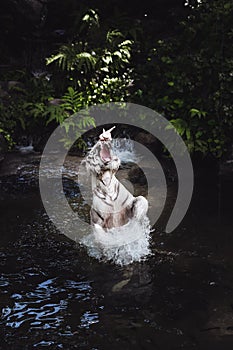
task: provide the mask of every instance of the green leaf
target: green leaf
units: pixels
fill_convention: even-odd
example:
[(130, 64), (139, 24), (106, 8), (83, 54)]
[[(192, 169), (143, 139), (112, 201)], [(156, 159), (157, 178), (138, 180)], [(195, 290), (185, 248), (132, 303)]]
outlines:
[(191, 133), (190, 129), (186, 129), (185, 133), (186, 131), (186, 136), (187, 140), (190, 140), (191, 138)]
[(194, 116), (200, 113), (201, 112), (197, 109), (194, 108), (190, 109), (190, 112), (191, 116)]

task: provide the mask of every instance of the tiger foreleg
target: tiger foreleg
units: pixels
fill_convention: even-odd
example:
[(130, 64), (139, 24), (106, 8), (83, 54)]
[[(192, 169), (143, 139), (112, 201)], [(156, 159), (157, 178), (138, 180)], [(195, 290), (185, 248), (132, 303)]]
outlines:
[(91, 209), (90, 213), (91, 223), (93, 225), (98, 224), (99, 226), (103, 226), (104, 222), (104, 219), (98, 211), (92, 208)]
[(133, 208), (132, 206), (133, 213), (133, 217), (138, 220), (140, 221), (141, 219), (147, 215), (148, 207), (148, 203), (147, 199), (142, 196), (137, 196), (139, 197), (136, 197), (133, 203)]

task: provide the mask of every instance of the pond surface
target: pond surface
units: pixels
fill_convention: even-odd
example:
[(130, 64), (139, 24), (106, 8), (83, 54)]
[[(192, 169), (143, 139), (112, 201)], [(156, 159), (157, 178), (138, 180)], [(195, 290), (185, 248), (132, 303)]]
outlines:
[[(89, 256), (84, 248), (60, 234), (49, 220), (41, 203), (38, 185), (38, 168), (40, 157), (36, 155), (29, 156), (9, 155), (2, 167), (0, 181), (0, 222), (1, 226), (0, 270), (1, 340), (0, 349), (14, 350), (49, 349), (144, 349), (233, 349), (233, 271), (232, 180), (232, 176), (216, 177), (213, 172), (197, 173), (193, 199), (187, 215), (180, 226), (172, 234), (165, 234), (162, 229), (176, 195), (177, 186), (173, 176), (168, 177), (168, 198), (164, 214), (157, 224), (152, 236), (151, 248), (154, 254), (144, 261), (123, 267), (117, 266), (108, 262), (101, 262)], [(77, 158), (71, 156), (67, 162), (67, 170), (64, 174), (64, 189), (71, 203), (79, 203), (78, 186), (74, 180)], [(82, 215), (89, 215), (84, 204)]]

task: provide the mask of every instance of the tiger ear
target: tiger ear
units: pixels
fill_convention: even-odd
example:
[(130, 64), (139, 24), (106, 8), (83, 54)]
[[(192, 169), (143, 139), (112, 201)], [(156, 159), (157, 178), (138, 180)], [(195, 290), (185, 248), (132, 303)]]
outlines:
[(111, 133), (112, 130), (115, 129), (116, 126), (114, 126), (107, 131), (109, 133)]
[(103, 133), (105, 133), (105, 129), (103, 127)]

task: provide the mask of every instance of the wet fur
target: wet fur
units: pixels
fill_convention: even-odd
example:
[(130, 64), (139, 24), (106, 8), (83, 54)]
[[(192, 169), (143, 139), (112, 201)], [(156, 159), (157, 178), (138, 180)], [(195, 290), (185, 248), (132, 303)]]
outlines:
[(98, 141), (96, 145), (91, 150), (85, 160), (85, 165), (88, 172), (92, 178), (93, 201), (91, 209), (91, 221), (96, 230), (103, 229), (109, 229), (127, 224), (130, 219), (134, 218), (139, 220), (146, 215), (148, 208), (148, 202), (143, 196), (134, 197), (118, 180), (115, 175), (120, 166), (120, 162), (119, 158), (112, 154), (111, 141), (104, 141), (106, 146), (109, 147), (111, 158), (111, 162), (103, 162), (100, 156), (101, 144), (102, 141)]

